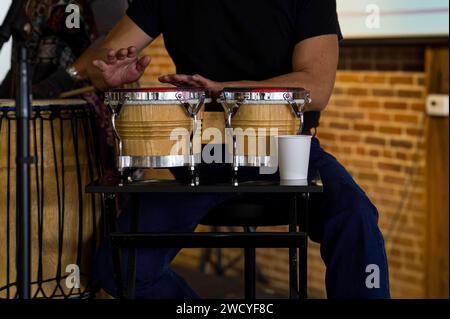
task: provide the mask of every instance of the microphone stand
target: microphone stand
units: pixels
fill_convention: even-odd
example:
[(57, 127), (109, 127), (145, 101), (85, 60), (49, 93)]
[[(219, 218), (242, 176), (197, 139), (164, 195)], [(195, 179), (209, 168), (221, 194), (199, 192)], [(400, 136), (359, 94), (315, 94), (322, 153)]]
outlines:
[(24, 4), (24, 0), (14, 0), (0, 30), (0, 49), (12, 34), (15, 46), (16, 60), (15, 66), (16, 70), (14, 78), (16, 91), (15, 93), (17, 126), (16, 127), (16, 215), (17, 239), (16, 244), (17, 254), (16, 258), (17, 274), (17, 293), (19, 299), (30, 299), (31, 284), (30, 271), (30, 166), (35, 162), (34, 157), (30, 157), (29, 122), (32, 111), (31, 106), (31, 100), (28, 64), (28, 55), (27, 38), (31, 31), (31, 26), (29, 22), (25, 20), (23, 13)]

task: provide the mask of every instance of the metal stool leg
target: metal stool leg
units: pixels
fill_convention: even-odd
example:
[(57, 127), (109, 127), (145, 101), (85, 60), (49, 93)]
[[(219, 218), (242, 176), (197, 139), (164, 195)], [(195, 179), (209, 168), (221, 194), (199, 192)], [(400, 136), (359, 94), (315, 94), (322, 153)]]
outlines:
[[(128, 299), (135, 299), (136, 273), (136, 262), (137, 248), (128, 248), (128, 265), (127, 274), (126, 297)], [(138, 201), (134, 197), (131, 202), (131, 208), (133, 216), (132, 220), (131, 229), (131, 233), (138, 233), (139, 217), (139, 206)]]
[[(245, 299), (250, 300), (254, 300), (256, 297), (256, 275), (255, 271), (256, 267), (256, 248), (245, 248), (245, 259), (244, 263), (245, 263), (244, 269), (245, 287)], [(251, 227), (245, 227), (246, 232), (256, 232), (255, 228)]]
[[(298, 286), (298, 257), (297, 248), (292, 248), (292, 246), (289, 250), (289, 285), (290, 299), (296, 299), (299, 297)], [(294, 194), (293, 202), (289, 214), (289, 233), (297, 233), (298, 199), (298, 195)]]
[[(120, 248), (111, 244), (114, 278), (117, 289), (117, 297), (121, 299), (124, 298), (124, 291), (122, 277), (121, 252)], [(116, 194), (105, 194), (104, 197), (105, 208), (105, 212), (107, 215), (108, 222), (106, 231), (109, 239), (109, 234), (116, 232), (118, 230), (116, 217), (117, 213), (116, 208)]]
[[(308, 295), (307, 289), (308, 285), (307, 286), (308, 272), (307, 264), (308, 250), (308, 236), (305, 236), (304, 241), (300, 249), (299, 267), (300, 281), (300, 299), (307, 299)], [(302, 194), (303, 211), (300, 215), (299, 226), (299, 231), (307, 233), (308, 227), (309, 203), (310, 199), (310, 195), (310, 193)]]

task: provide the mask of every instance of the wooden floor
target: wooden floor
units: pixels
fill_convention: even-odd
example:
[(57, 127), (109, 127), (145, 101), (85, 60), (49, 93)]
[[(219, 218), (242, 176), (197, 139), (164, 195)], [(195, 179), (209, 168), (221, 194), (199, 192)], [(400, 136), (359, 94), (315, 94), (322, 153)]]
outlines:
[[(173, 269), (187, 281), (189, 285), (193, 288), (202, 299), (242, 299), (244, 296), (244, 289), (243, 278), (239, 277), (227, 277), (205, 274), (197, 270), (190, 269), (177, 266)], [(258, 285), (256, 295), (257, 299), (288, 299), (288, 291), (275, 291), (262, 285)], [(96, 294), (96, 299), (111, 299), (113, 298), (103, 291)], [(309, 291), (309, 298), (315, 299), (319, 295)]]
[[(201, 298), (208, 299), (230, 299), (243, 298), (244, 289), (243, 278), (239, 277), (222, 277), (214, 275), (204, 274), (199, 271), (185, 268), (176, 267), (174, 270), (186, 280), (195, 291), (199, 294)], [(284, 299), (288, 297), (288, 292), (274, 291), (270, 289), (259, 286), (257, 288), (257, 299)]]

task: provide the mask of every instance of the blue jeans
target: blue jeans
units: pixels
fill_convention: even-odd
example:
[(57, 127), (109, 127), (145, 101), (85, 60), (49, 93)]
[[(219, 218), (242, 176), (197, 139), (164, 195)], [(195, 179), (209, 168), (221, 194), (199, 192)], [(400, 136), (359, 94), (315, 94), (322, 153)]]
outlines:
[[(378, 212), (366, 195), (337, 160), (321, 148), (318, 140), (313, 137), (310, 159), (310, 175), (318, 171), (323, 181), (324, 193), (312, 196), (309, 220), (309, 236), (311, 240), (320, 243), (321, 256), (326, 266), (326, 289), (329, 298), (390, 298), (389, 288), (388, 267), (383, 238), (378, 226)], [(208, 211), (221, 202), (230, 198), (230, 194), (165, 194), (139, 196), (141, 212), (140, 210), (139, 232), (192, 232)], [(139, 249), (137, 255), (136, 298), (183, 299), (199, 298), (183, 279), (171, 270), (170, 263), (179, 251), (178, 249)], [(113, 271), (111, 253), (105, 240), (96, 257), (95, 266), (95, 277), (100, 286), (113, 295), (117, 294), (113, 278)], [(118, 220), (122, 231), (129, 229), (131, 213), (124, 211)], [(379, 288), (366, 285), (366, 279), (377, 274), (372, 273), (373, 268), (366, 268), (373, 264), (379, 272), (375, 282), (379, 281)], [(276, 174), (271, 178), (279, 178)]]

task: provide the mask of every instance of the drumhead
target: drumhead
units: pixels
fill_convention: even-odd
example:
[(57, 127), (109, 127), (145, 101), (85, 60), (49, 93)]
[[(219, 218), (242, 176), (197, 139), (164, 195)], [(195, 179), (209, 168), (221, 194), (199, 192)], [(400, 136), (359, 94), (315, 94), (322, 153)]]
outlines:
[[(33, 100), (32, 103), (33, 109), (50, 109), (53, 107), (65, 107), (70, 108), (76, 106), (76, 107), (83, 106), (88, 106), (88, 104), (85, 100), (79, 99), (50, 99), (46, 100)], [(15, 104), (16, 106), (15, 100), (11, 99), (0, 99), (0, 109), (3, 110), (12, 111), (16, 110)]]
[(181, 102), (187, 102), (191, 104), (195, 104), (204, 100), (204, 103), (210, 103), (211, 100), (209, 91), (203, 88), (192, 88), (162, 87), (156, 87), (152, 88), (122, 89), (118, 89), (105, 93), (105, 103), (111, 105), (116, 105), (126, 100), (126, 105), (164, 104), (178, 104)]
[(286, 101), (295, 101), (296, 103), (303, 104), (310, 103), (310, 91), (300, 88), (278, 87), (255, 87), (249, 88), (233, 87), (231, 88), (227, 88), (222, 91), (218, 100), (218, 103), (234, 103), (238, 102), (241, 104), (284, 104), (289, 103)]

